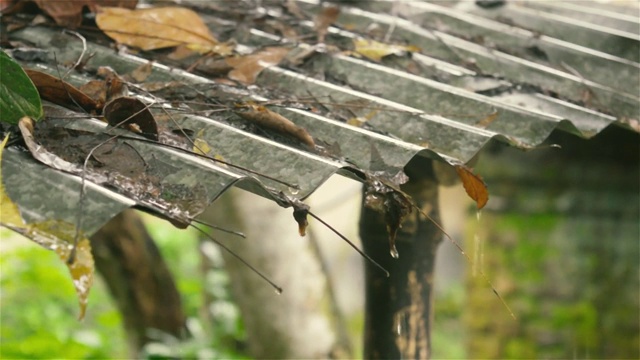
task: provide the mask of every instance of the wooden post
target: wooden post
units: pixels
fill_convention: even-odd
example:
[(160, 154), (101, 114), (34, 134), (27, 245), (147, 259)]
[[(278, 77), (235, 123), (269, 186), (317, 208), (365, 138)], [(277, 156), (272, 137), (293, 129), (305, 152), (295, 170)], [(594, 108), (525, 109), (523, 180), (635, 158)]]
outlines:
[[(360, 233), (365, 252), (377, 261), (391, 273), (389, 279), (376, 267), (366, 266), (366, 295), (365, 320), (364, 359), (426, 359), (430, 357), (431, 349), (431, 321), (433, 317), (433, 285), (435, 258), (437, 247), (443, 235), (433, 223), (419, 214), (415, 209), (403, 224), (397, 236), (396, 245), (399, 255), (398, 259), (391, 258), (386, 227), (382, 214), (363, 206), (360, 222)], [(406, 172), (410, 179), (402, 188), (421, 208), (435, 220), (439, 222), (438, 195), (438, 185), (430, 161), (420, 159), (408, 166)]]
[(132, 210), (127, 210), (115, 217), (90, 238), (96, 269), (102, 276), (122, 315), (132, 356), (138, 357), (140, 349), (150, 340), (146, 330), (153, 328), (180, 338), (186, 336), (185, 318), (179, 293), (172, 276), (157, 247), (148, 233), (140, 217)]

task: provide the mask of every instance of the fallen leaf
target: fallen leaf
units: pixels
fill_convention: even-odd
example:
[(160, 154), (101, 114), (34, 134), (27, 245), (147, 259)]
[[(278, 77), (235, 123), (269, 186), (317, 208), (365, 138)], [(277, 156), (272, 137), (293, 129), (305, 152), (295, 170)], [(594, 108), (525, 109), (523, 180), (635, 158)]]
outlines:
[(314, 27), (317, 33), (318, 41), (320, 43), (324, 43), (325, 39), (328, 29), (337, 19), (341, 10), (337, 7), (333, 6), (329, 6), (323, 8), (319, 14), (315, 17), (314, 22)]
[(2, 70), (2, 76), (0, 76), (0, 121), (16, 125), (22, 116), (28, 116), (38, 120), (43, 116), (43, 111), (39, 94), (37, 89), (32, 81), (19, 64), (5, 53), (4, 51), (0, 50), (0, 67)]
[(383, 58), (390, 55), (401, 55), (407, 52), (419, 52), (420, 50), (418, 47), (410, 45), (406, 45), (388, 44), (372, 40), (361, 38), (354, 39), (355, 53), (374, 61), (379, 61)]
[(486, 184), (484, 182), (479, 176), (473, 173), (471, 169), (461, 165), (456, 165), (455, 168), (457, 173), (460, 178), (467, 193), (472, 199), (476, 201), (477, 207), (478, 209), (482, 209), (486, 204), (488, 200), (489, 196)]
[(93, 112), (99, 109), (99, 104), (90, 97), (72, 85), (56, 77), (39, 71), (26, 69), (26, 73), (38, 90), (41, 98), (62, 106), (69, 108), (79, 107), (88, 112)]
[(267, 47), (259, 51), (249, 55), (226, 58), (226, 63), (233, 68), (228, 75), (230, 79), (235, 80), (247, 85), (255, 83), (257, 77), (261, 71), (268, 67), (278, 65), (290, 50), (288, 48), (280, 47)]
[(152, 72), (153, 68), (153, 61), (149, 61), (141, 65), (129, 73), (129, 77), (135, 81), (135, 82), (140, 83), (144, 82), (149, 76)]
[(159, 136), (157, 123), (153, 115), (145, 104), (140, 99), (129, 97), (120, 97), (112, 100), (106, 104), (103, 110), (104, 117), (111, 126), (125, 128), (131, 131), (139, 134), (149, 139), (157, 141)]
[(78, 88), (81, 92), (88, 96), (95, 101), (98, 109), (102, 109), (106, 101), (107, 93), (107, 85), (105, 81), (101, 80), (90, 80), (90, 81), (82, 85)]
[(201, 50), (214, 48), (218, 43), (209, 30), (207, 26), (197, 13), (189, 9), (177, 7), (167, 7), (132, 10), (109, 7), (102, 7), (96, 17), (96, 22), (99, 28), (107, 35), (119, 43), (139, 48), (143, 50), (151, 50), (177, 46), (183, 44), (196, 47)]
[(315, 142), (309, 133), (303, 128), (298, 126), (290, 120), (279, 114), (270, 110), (263, 106), (253, 105), (244, 106), (249, 111), (237, 111), (236, 113), (241, 117), (258, 125), (288, 136), (292, 137), (312, 148), (315, 148)]
[(204, 155), (208, 155), (211, 150), (211, 148), (206, 141), (202, 138), (204, 133), (204, 129), (201, 129), (196, 135), (193, 146), (193, 152), (199, 154)]
[(67, 263), (73, 247), (72, 245), (76, 236), (76, 226), (60, 220), (52, 220), (36, 223), (26, 224), (20, 214), (18, 207), (7, 195), (2, 181), (1, 160), (5, 145), (9, 137), (7, 136), (0, 145), (0, 209), (2, 216), (0, 220), (1, 225), (19, 233), (49, 250), (55, 251), (64, 263), (68, 266), (78, 298), (80, 309), (79, 319), (84, 319), (89, 293), (93, 283), (94, 264), (88, 239), (80, 234), (74, 260), (71, 264)]
[(499, 113), (498, 111), (494, 111), (494, 112), (490, 114), (481, 120), (476, 123), (475, 126), (481, 128), (485, 128), (498, 118)]
[[(0, 213), (2, 216), (0, 219), (0, 224), (6, 225), (10, 225), (19, 227), (25, 225), (17, 206), (10, 198), (4, 189), (4, 185), (2, 181), (2, 175), (0, 172)], [(4, 139), (0, 146), (0, 167), (1, 165), (2, 153), (5, 146), (9, 138), (9, 134)]]
[(94, 13), (99, 6), (109, 6), (123, 8), (135, 8), (137, 4), (137, 0), (83, 0), (63, 1), (41, 0), (35, 0), (35, 3), (46, 13), (53, 18), (56, 23), (64, 27), (75, 28), (81, 24), (82, 20), (82, 13), (85, 6), (89, 7), (89, 9)]

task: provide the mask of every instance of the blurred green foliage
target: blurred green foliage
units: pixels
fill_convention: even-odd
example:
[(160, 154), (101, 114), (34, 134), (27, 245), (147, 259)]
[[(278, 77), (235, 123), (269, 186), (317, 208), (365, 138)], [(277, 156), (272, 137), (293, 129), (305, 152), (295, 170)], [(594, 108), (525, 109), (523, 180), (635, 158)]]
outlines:
[[(100, 277), (97, 277), (90, 295), (87, 316), (83, 322), (77, 321), (78, 309), (76, 296), (66, 267), (53, 252), (47, 251), (6, 229), (0, 229), (0, 239), (2, 247), (0, 254), (0, 300), (2, 305), (0, 315), (0, 359), (47, 358), (87, 359), (91, 358), (110, 359), (129, 358), (126, 338), (122, 325), (121, 317)], [(174, 358), (213, 358), (242, 359), (248, 357), (243, 352), (244, 327), (238, 310), (231, 298), (227, 275), (222, 269), (222, 263), (215, 247), (207, 246), (212, 266), (205, 276), (200, 269), (199, 239), (194, 231), (180, 230), (165, 222), (150, 217), (146, 219), (148, 229), (156, 241), (175, 279), (181, 295), (191, 337), (188, 341), (180, 341), (164, 333), (152, 333), (157, 340), (144, 348), (141, 357), (151, 359)], [(205, 287), (212, 301), (206, 310), (201, 309)], [(203, 311), (208, 311), (212, 322), (207, 324), (200, 320)]]
[(77, 320), (79, 310), (75, 292), (67, 268), (55, 253), (45, 250), (28, 240), (5, 229), (0, 229), (0, 240), (2, 244), (0, 255), (0, 300), (2, 305), (0, 315), (0, 358), (6, 359), (83, 358), (126, 358), (127, 345), (121, 325), (120, 314), (111, 302), (106, 289), (98, 277), (89, 297), (90, 308), (83, 322)]

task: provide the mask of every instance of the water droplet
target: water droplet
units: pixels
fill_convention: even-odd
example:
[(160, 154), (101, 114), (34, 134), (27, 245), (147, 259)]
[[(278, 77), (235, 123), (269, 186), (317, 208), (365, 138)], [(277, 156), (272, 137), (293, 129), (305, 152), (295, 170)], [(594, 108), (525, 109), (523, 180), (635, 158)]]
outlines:
[(397, 335), (401, 335), (402, 333), (402, 327), (400, 323), (401, 322), (397, 322), (396, 327), (396, 331)]
[(476, 278), (478, 271), (478, 265), (480, 261), (480, 247), (481, 247), (479, 234), (478, 236), (477, 232), (475, 235), (474, 233), (474, 252), (472, 268), (472, 276)]
[(477, 210), (476, 213), (476, 217), (478, 221), (480, 221), (481, 215), (481, 210)]
[(300, 192), (299, 188), (289, 187), (288, 189), (290, 194), (292, 195), (296, 195)]
[(283, 291), (282, 288), (277, 287), (276, 286), (275, 291), (277, 295), (281, 295)]
[(398, 259), (399, 258), (399, 254), (395, 246), (396, 245), (392, 245), (390, 249), (390, 254), (394, 259)]

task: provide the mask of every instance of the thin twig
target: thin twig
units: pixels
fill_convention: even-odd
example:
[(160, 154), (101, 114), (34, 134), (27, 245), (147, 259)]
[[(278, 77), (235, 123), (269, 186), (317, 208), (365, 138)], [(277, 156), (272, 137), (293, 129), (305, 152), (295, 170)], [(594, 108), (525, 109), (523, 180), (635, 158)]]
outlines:
[(277, 285), (263, 274), (251, 265), (245, 260), (230, 249), (220, 242), (216, 240), (210, 235), (203, 230), (193, 224), (188, 225), (192, 227), (216, 244), (233, 256), (245, 265), (251, 270), (272, 286), (276, 291), (280, 295), (283, 291), (283, 289)]
[(193, 219), (192, 221), (202, 225), (224, 232), (238, 236), (244, 238), (246, 238), (245, 234), (241, 232), (236, 231), (223, 228), (209, 223), (198, 219)]
[(386, 278), (390, 276), (389, 272), (381, 265), (374, 260), (368, 255), (366, 254), (360, 249), (352, 242), (339, 232), (323, 220), (309, 210), (308, 214), (320, 222), (346, 242), (362, 256), (372, 264), (376, 266), (386, 274)]
[(64, 28), (63, 33), (68, 33), (74, 35), (79, 38), (82, 42), (83, 48), (81, 53), (78, 59), (74, 65), (70, 68), (69, 68), (65, 74), (61, 79), (62, 81), (69, 75), (71, 71), (75, 69), (81, 64), (87, 49), (87, 45), (86, 40), (82, 35), (77, 32), (65, 29)]

